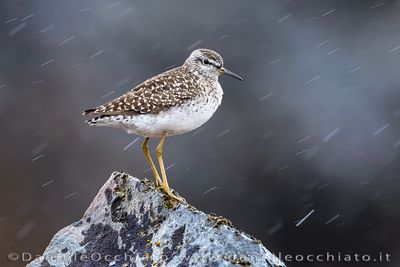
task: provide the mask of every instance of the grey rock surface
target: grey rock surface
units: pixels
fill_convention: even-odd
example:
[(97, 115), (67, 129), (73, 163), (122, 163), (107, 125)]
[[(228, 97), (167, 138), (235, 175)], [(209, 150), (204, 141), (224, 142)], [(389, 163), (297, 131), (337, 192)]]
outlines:
[(26, 265), (30, 267), (47, 266), (116, 266), (226, 266), (284, 266), (284, 264), (264, 247), (261, 242), (234, 228), (228, 220), (214, 215), (208, 215), (187, 204), (178, 204), (169, 199), (150, 182), (146, 180), (140, 180), (121, 172), (114, 172), (101, 189), (85, 213), (82, 219), (60, 230), (53, 238), (41, 257)]

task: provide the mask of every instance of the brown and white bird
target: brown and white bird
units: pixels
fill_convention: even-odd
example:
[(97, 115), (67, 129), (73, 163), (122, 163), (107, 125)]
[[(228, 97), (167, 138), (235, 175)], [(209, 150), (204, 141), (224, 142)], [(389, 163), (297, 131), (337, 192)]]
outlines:
[[(94, 114), (99, 116), (87, 121), (88, 124), (96, 126), (108, 126), (122, 129), (129, 133), (144, 136), (145, 138), (142, 148), (156, 180), (156, 185), (160, 187), (172, 198), (181, 201), (180, 197), (173, 194), (168, 184), (166, 173), (162, 157), (162, 148), (167, 136), (177, 135), (187, 133), (200, 127), (211, 118), (221, 103), (223, 95), (223, 90), (218, 80), (219, 74), (226, 74), (242, 81), (241, 77), (223, 67), (223, 59), (217, 52), (207, 49), (197, 49), (192, 52), (183, 65), (167, 71), (148, 79), (123, 95), (96, 108), (85, 110), (83, 114)], [(149, 153), (148, 144), (149, 138), (161, 138), (156, 150), (157, 159), (160, 167), (161, 178)]]

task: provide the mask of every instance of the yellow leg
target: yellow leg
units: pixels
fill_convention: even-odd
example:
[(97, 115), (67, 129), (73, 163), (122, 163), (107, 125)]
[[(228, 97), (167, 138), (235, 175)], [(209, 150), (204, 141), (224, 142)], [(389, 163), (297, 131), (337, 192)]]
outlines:
[(148, 145), (149, 137), (146, 137), (142, 145), (142, 149), (148, 162), (150, 166), (154, 176), (156, 180), (156, 186), (162, 186), (162, 181), (155, 166), (150, 154), (149, 151)]
[(156, 149), (156, 153), (158, 160), (160, 168), (160, 170), (162, 178), (162, 187), (165, 192), (171, 197), (181, 202), (183, 201), (183, 198), (177, 196), (173, 194), (169, 187), (163, 160), (162, 156), (163, 152), (163, 146), (165, 142), (166, 136), (166, 134), (164, 133)]
[(170, 191), (166, 175), (166, 173), (164, 165), (162, 156), (163, 152), (163, 146), (165, 142), (165, 135), (164, 133), (162, 137), (160, 140), (159, 144), (158, 144), (156, 149), (156, 153), (158, 160), (160, 168), (162, 178), (162, 182), (164, 187), (167, 191)]

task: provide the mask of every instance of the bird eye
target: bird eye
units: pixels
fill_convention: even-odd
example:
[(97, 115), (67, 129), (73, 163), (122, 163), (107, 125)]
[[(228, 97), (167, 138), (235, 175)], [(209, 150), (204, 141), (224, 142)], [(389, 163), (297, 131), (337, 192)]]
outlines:
[(211, 64), (209, 60), (207, 59), (203, 59), (203, 61), (202, 61), (204, 65), (208, 64), (206, 65)]

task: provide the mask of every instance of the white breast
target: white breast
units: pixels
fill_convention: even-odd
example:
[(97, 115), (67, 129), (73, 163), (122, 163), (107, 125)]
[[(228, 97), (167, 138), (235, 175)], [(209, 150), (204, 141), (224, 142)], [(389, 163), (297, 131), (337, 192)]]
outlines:
[(156, 114), (146, 114), (133, 116), (128, 120), (124, 120), (117, 127), (125, 129), (127, 132), (148, 137), (161, 137), (164, 132), (169, 136), (183, 134), (195, 130), (201, 126), (211, 118), (221, 103), (223, 92), (220, 84), (216, 82), (217, 83), (213, 90), (202, 96), (200, 96), (180, 106), (174, 107)]

